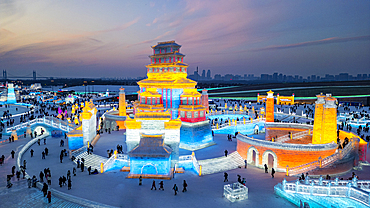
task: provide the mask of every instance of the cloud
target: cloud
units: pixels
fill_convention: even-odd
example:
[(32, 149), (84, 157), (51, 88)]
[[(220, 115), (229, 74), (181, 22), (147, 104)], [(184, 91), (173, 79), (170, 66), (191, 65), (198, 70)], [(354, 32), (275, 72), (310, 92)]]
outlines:
[(365, 41), (370, 40), (370, 35), (366, 35), (368, 36), (347, 37), (343, 38), (335, 37), (328, 38), (319, 40), (304, 42), (292, 44), (282, 45), (270, 46), (261, 48), (251, 49), (250, 51), (258, 52), (259, 51), (274, 50), (285, 49), (301, 47), (311, 46), (328, 44), (335, 43), (339, 43), (353, 41)]
[(42, 42), (19, 46), (19, 47), (5, 51), (0, 53), (0, 62), (11, 65), (32, 63), (45, 62), (58, 63), (62, 62), (66, 62), (66, 58), (72, 60), (78, 60), (81, 54), (86, 54), (97, 49), (101, 48), (101, 41), (91, 38), (86, 38), (78, 41), (74, 40), (73, 41), (69, 40), (49, 41)]
[(18, 3), (14, 0), (3, 0), (1, 1), (0, 2), (0, 12), (1, 16), (0, 23), (2, 27), (3, 27), (21, 18), (26, 13), (25, 10), (25, 9), (22, 4), (16, 4)]
[(166, 37), (172, 34), (173, 33), (173, 29), (172, 31), (168, 31), (164, 33), (163, 34), (156, 37), (155, 38), (143, 41), (142, 41), (138, 43), (127, 45), (126, 48), (128, 48), (134, 46), (145, 44), (152, 44), (156, 41), (164, 38), (165, 37)]
[(147, 26), (150, 26), (158, 22), (158, 18), (156, 18), (151, 22), (153, 23), (149, 23), (145, 25)]

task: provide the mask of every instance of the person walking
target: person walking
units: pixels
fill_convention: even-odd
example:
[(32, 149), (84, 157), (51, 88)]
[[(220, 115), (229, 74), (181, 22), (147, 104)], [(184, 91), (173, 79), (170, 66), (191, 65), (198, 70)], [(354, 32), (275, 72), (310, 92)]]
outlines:
[(274, 168), (272, 168), (271, 173), (272, 178), (274, 178), (275, 171)]
[(175, 193), (174, 195), (177, 195), (178, 188), (176, 184), (175, 183), (173, 189)]
[(21, 175), (20, 171), (16, 171), (16, 175), (18, 182), (20, 178), (20, 173)]
[(228, 153), (228, 151), (226, 150), (223, 152), (225, 153), (225, 157), (227, 157)]
[(13, 150), (11, 151), (12, 159), (14, 159), (15, 151)]
[(77, 168), (73, 167), (73, 175), (76, 176), (76, 169)]
[(87, 170), (88, 170), (89, 175), (91, 175), (91, 166), (89, 166)]
[(61, 186), (62, 188), (63, 182), (62, 176), (61, 175), (58, 180), (60, 188)]
[(84, 163), (82, 161), (81, 166), (81, 172), (84, 172)]
[(42, 191), (44, 195), (44, 197), (46, 197), (48, 189), (48, 186), (45, 182), (43, 185)]
[(182, 192), (187, 192), (187, 184), (185, 179), (183, 182), (183, 188)]
[(264, 165), (265, 173), (268, 173), (268, 167), (265, 163)]
[(45, 151), (45, 155), (48, 156), (48, 148), (45, 148), (44, 151)]
[(49, 186), (50, 184), (51, 186), (51, 174), (48, 174), (47, 181)]
[(16, 175), (15, 174), (15, 171), (16, 167), (14, 165), (12, 168), (12, 176)]
[(32, 149), (30, 150), (31, 156), (32, 158), (33, 156), (34, 150)]
[(35, 175), (32, 177), (32, 187), (35, 187), (36, 188), (37, 179)]
[(143, 185), (142, 184), (142, 176), (140, 176), (139, 179), (139, 186)]
[(71, 179), (69, 179), (68, 182), (68, 190), (70, 190), (72, 185), (71, 183)]
[(42, 155), (42, 159), (45, 159), (45, 152), (43, 150)]
[(69, 169), (67, 172), (67, 180), (70, 180), (71, 178), (71, 174)]
[(41, 170), (39, 175), (40, 179), (40, 182), (44, 182), (43, 181), (44, 174)]
[(29, 188), (31, 188), (32, 181), (31, 178), (29, 178), (27, 179), (28, 187)]
[(156, 188), (155, 181), (154, 179), (152, 185), (151, 190), (153, 190), (153, 187), (156, 191), (157, 189)]
[(26, 169), (26, 165), (27, 163), (25, 159), (23, 162), (23, 168)]
[(159, 190), (163, 190), (164, 192), (164, 184), (162, 180), (160, 183), (159, 181), (160, 188), (159, 186)]
[(77, 162), (77, 168), (80, 168), (80, 159), (78, 159)]
[(226, 172), (224, 172), (224, 182), (228, 182), (228, 173)]
[(51, 191), (48, 191), (47, 197), (48, 199), (48, 203), (51, 203)]
[(245, 164), (244, 168), (247, 169), (247, 160), (244, 160), (244, 164)]
[(60, 154), (60, 163), (64, 162), (63, 161), (63, 154)]

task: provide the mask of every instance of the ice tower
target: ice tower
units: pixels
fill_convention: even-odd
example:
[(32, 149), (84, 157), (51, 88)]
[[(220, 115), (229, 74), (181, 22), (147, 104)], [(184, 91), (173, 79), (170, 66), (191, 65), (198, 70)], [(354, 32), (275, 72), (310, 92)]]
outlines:
[(267, 94), (266, 103), (266, 122), (274, 122), (274, 95), (273, 97), (274, 92), (270, 90), (270, 91), (267, 92), (268, 96)]
[(11, 104), (16, 103), (16, 99), (15, 95), (14, 86), (13, 84), (7, 84), (8, 90), (7, 95), (7, 99), (6, 103)]
[[(164, 133), (164, 143), (172, 148), (177, 146), (172, 144), (168, 144), (169, 141), (172, 143), (177, 141), (176, 135), (180, 136), (181, 130), (181, 137), (179, 140), (180, 147), (193, 150), (207, 146), (213, 142), (210, 124), (206, 118), (206, 107), (202, 106), (201, 95), (196, 89), (196, 82), (187, 78), (187, 69), (188, 65), (183, 62), (184, 55), (180, 53), (181, 46), (173, 41), (161, 42), (152, 47), (154, 54), (149, 56), (151, 63), (146, 66), (147, 70), (147, 78), (138, 82), (140, 89), (138, 99), (134, 104), (134, 109), (135, 117), (134, 121), (129, 119), (126, 122), (127, 134), (126, 141), (131, 142), (129, 150), (139, 143), (140, 137), (138, 132), (145, 134), (160, 134)], [(177, 157), (173, 154), (178, 154), (178, 150), (172, 149), (172, 160)], [(178, 131), (177, 133), (173, 132), (170, 140), (167, 131)], [(129, 128), (134, 128), (138, 129), (135, 134)], [(136, 135), (130, 137), (130, 132)], [(133, 124), (140, 121), (140, 125)], [(143, 129), (151, 129), (149, 132)]]
[(315, 113), (313, 133), (312, 144), (324, 144), (332, 142), (336, 142), (337, 136), (337, 111), (336, 98), (332, 97), (331, 94), (326, 94), (326, 96), (321, 93), (320, 95), (317, 95), (317, 100), (315, 103)]

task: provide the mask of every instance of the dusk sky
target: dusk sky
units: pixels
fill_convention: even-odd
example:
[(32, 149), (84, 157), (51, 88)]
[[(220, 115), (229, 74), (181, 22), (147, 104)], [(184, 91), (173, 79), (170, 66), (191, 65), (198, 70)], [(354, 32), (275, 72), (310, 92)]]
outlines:
[(262, 73), (271, 74), (275, 72), (293, 75), (312, 75), (338, 74), (344, 72), (355, 75), (359, 73), (370, 73), (370, 0), (350, 1), (307, 1), (291, 0), (287, 1), (233, 0), (166, 0), (160, 1), (85, 0), (0, 0), (0, 70), (6, 70), (9, 76), (31, 76), (34, 69), (38, 76), (69, 77), (129, 77), (146, 76), (146, 65), (150, 63), (148, 56), (152, 54), (151, 46), (161, 41), (174, 40), (182, 46), (181, 53), (185, 54), (184, 62), (189, 64), (188, 73), (192, 74), (198, 65), (200, 70), (211, 70), (213, 74), (254, 74), (258, 76)]

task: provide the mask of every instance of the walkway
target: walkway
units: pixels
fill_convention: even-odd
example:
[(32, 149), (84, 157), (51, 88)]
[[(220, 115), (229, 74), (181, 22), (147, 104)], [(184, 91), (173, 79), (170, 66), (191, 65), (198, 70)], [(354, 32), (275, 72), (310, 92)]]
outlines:
[(244, 167), (244, 160), (239, 154), (236, 150), (226, 157), (224, 156), (216, 158), (209, 159), (203, 160), (198, 160), (198, 164), (202, 166), (202, 170), (201, 174), (204, 175), (216, 173), (218, 173), (231, 170), (236, 169), (240, 167)]

